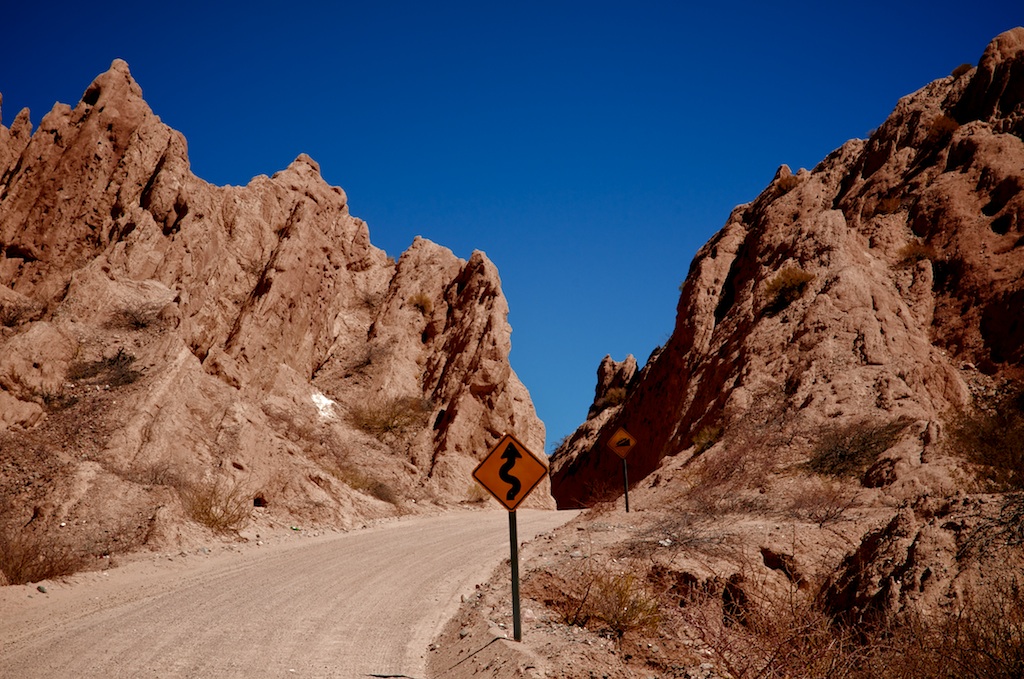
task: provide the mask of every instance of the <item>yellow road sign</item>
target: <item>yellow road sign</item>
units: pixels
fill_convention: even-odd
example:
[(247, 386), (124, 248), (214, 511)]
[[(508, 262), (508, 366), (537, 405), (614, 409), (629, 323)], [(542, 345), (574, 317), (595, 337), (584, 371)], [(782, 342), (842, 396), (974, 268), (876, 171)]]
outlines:
[(514, 511), (519, 504), (527, 497), (548, 472), (547, 466), (512, 435), (506, 434), (494, 447), (473, 472), (473, 477), (501, 503), (510, 511)]
[(636, 444), (637, 440), (622, 427), (619, 427), (606, 444), (608, 448), (624, 459)]

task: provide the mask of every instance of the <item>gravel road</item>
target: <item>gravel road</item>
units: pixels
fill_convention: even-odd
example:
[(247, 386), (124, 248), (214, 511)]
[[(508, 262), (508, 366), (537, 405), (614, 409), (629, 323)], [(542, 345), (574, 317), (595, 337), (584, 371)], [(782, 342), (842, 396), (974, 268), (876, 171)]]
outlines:
[[(155, 563), (148, 568), (131, 566), (51, 585), (45, 595), (30, 587), (0, 587), (0, 677), (27, 679), (35, 677), (326, 677), (403, 676), (424, 678), (427, 646), (457, 609), (461, 595), (470, 593), (509, 552), (507, 512), (499, 510), (454, 513), (405, 519), (354, 532), (318, 538), (299, 538), (207, 558), (177, 559), (177, 564)], [(576, 512), (517, 511), (519, 540), (526, 541), (571, 519)]]

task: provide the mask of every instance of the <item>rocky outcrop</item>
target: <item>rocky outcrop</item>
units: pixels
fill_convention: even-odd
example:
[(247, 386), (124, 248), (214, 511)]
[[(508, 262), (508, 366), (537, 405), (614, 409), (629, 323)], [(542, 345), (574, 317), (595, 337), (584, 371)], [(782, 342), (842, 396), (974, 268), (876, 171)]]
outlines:
[(667, 458), (692, 456), (706, 448), (709, 432), (737, 432), (753, 421), (775, 422), (786, 430), (786, 446), (748, 446), (748, 452), (786, 462), (799, 461), (815, 431), (843, 422), (919, 422), (914, 431), (940, 431), (943, 414), (968, 402), (968, 384), (977, 376), (1016, 380), (1024, 366), (1021, 313), (1024, 297), (1024, 28), (996, 37), (976, 68), (938, 80), (899, 101), (891, 116), (866, 140), (848, 141), (811, 171), (782, 169), (754, 202), (735, 208), (724, 227), (696, 254), (682, 289), (674, 332), (633, 380), (623, 403), (589, 420), (556, 451), (552, 459), (552, 491), (561, 506), (589, 505), (599, 498), (600, 478), (614, 478), (619, 460), (604, 450), (604, 439), (622, 425), (639, 440), (629, 459), (630, 481), (639, 482)]
[[(497, 270), (482, 252), (462, 261), (446, 249), (419, 238), (396, 262), (371, 244), (367, 224), (349, 213), (346, 193), (322, 180), (318, 165), (305, 154), (271, 177), (257, 175), (245, 186), (212, 186), (190, 173), (185, 139), (153, 114), (124, 62), (116, 61), (87, 88), (76, 107), (57, 104), (32, 133), (27, 110), (0, 131), (0, 454), (4, 522), (24, 522), (38, 505), (47, 521), (112, 526), (128, 522), (139, 541), (172, 540), (181, 535), (189, 509), (180, 490), (214, 482), (235, 488), (270, 517), (335, 525), (473, 497), (470, 470), (505, 431), (512, 432), (537, 450), (543, 450), (544, 432), (526, 390), (509, 365), (510, 328)], [(24, 461), (29, 450), (51, 461), (43, 471)]]

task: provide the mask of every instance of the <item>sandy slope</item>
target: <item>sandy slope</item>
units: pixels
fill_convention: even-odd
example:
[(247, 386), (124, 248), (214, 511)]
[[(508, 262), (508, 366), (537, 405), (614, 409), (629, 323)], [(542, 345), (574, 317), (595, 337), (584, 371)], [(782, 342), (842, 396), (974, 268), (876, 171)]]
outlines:
[[(46, 595), (29, 586), (0, 588), (0, 677), (292, 677), (425, 676), (426, 647), (457, 608), (461, 595), (472, 591), (509, 552), (507, 513), (502, 510), (410, 518), (338, 536), (280, 539), (263, 546), (202, 556), (152, 558), (110, 571), (79, 576), (66, 583), (48, 583)], [(518, 520), (520, 541), (563, 524), (576, 513), (520, 510)]]

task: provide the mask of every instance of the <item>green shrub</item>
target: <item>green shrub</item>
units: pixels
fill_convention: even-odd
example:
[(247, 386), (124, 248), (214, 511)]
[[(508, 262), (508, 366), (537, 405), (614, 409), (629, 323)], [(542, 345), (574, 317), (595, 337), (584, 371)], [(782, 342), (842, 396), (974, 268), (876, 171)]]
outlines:
[(826, 427), (812, 450), (811, 456), (806, 464), (809, 469), (824, 476), (839, 477), (847, 477), (858, 476), (874, 463), (880, 455), (896, 443), (900, 435), (909, 424), (908, 420), (898, 419), (892, 422), (880, 424), (864, 421), (853, 422), (845, 425)]
[(814, 279), (814, 275), (797, 267), (785, 267), (765, 286), (764, 292), (766, 300), (765, 311), (770, 314), (775, 314), (781, 312), (802, 295), (808, 283)]

